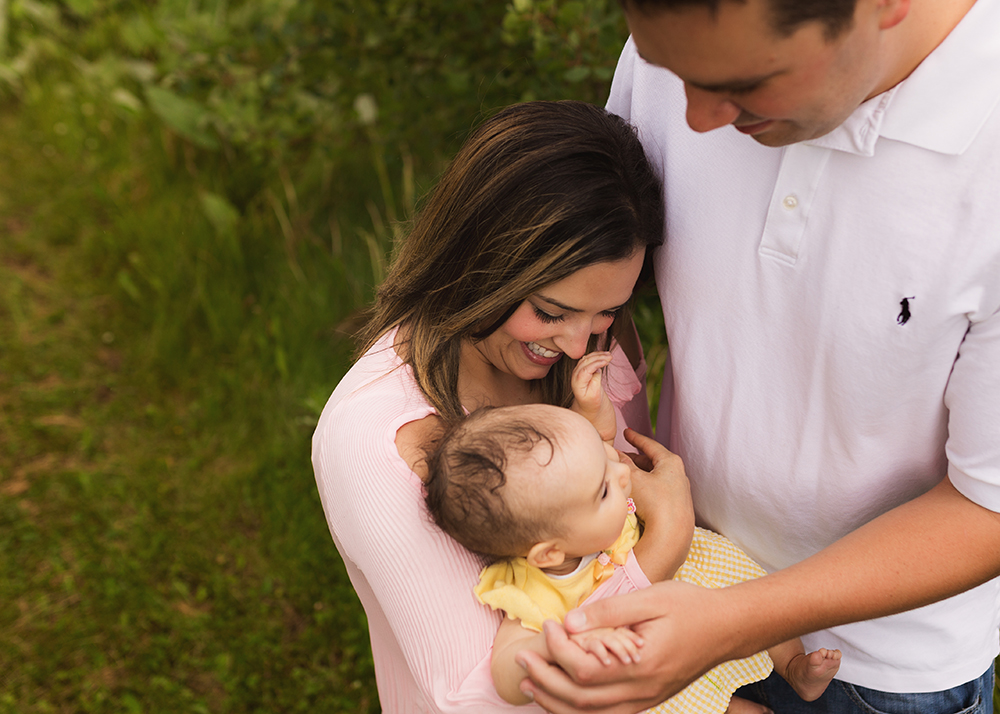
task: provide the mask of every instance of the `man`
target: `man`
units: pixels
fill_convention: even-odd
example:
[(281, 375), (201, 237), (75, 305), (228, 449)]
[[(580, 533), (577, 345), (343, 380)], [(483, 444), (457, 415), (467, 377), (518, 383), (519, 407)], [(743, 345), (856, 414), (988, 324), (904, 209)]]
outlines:
[(608, 108), (631, 120), (665, 180), (667, 239), (655, 262), (671, 352), (657, 437), (685, 461), (699, 523), (726, 534), (773, 574), (720, 591), (700, 591), (672, 581), (569, 613), (566, 628), (632, 624), (645, 640), (641, 662), (630, 667), (600, 667), (574, 651), (561, 627), (547, 624), (548, 643), (561, 669), (523, 652), (524, 690), (549, 711), (632, 712), (656, 703), (720, 661), (747, 655), (799, 634), (808, 648), (840, 648), (844, 656), (838, 679), (814, 706), (787, 697), (773, 677), (748, 695), (779, 712), (992, 712), (992, 659), (997, 656), (1000, 618), (1000, 311), (1000, 0), (623, 0), (631, 35), (617, 70)]

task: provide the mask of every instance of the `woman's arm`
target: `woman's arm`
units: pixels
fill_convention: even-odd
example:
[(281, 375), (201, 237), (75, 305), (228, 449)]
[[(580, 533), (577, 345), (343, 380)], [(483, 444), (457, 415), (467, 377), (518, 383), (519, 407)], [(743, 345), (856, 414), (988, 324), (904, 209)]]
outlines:
[(518, 653), (532, 679), (523, 685), (544, 708), (556, 713), (582, 710), (621, 713), (638, 711), (669, 697), (719, 662), (750, 655), (792, 637), (833, 626), (905, 611), (958, 594), (1000, 575), (1000, 515), (967, 499), (946, 479), (928, 493), (890, 511), (804, 561), (774, 574), (719, 590), (706, 590), (676, 582), (660, 583), (637, 593), (599, 601), (567, 615), (567, 626), (576, 631), (591, 627), (632, 625), (646, 641), (641, 662), (629, 667), (595, 667), (567, 646), (565, 629), (546, 625), (548, 649), (560, 666), (550, 666), (528, 652)]
[[(531, 650), (547, 661), (551, 661), (544, 634), (524, 628), (519, 620), (507, 617), (501, 625), (494, 643), (491, 661), (491, 674), (498, 694), (506, 701), (516, 705), (528, 704), (531, 700), (518, 688), (526, 673), (524, 669), (515, 659), (519, 651)], [(571, 640), (599, 663), (606, 666), (616, 660), (626, 665), (639, 659), (638, 652), (643, 643), (640, 637), (629, 628), (598, 628), (570, 636)]]
[[(399, 423), (415, 423), (428, 411), (400, 414), (387, 399), (345, 404), (322, 420), (314, 440), (314, 464), (323, 504), (332, 533), (368, 617), (379, 680), (380, 697), (387, 711), (411, 711), (415, 705), (437, 714), (456, 714), (470, 710), (494, 713), (513, 709), (496, 694), (489, 673), (489, 654), (501, 617), (476, 601), (472, 591), (483, 563), (433, 526), (423, 506), (420, 481), (405, 463), (406, 454), (420, 454), (405, 448), (397, 450), (394, 440)], [(385, 390), (398, 395), (401, 385), (391, 382), (394, 374), (382, 380)]]
[(525, 675), (525, 670), (514, 661), (517, 653), (524, 650), (530, 650), (546, 661), (551, 661), (544, 634), (522, 627), (520, 621), (507, 617), (502, 623), (495, 639), (491, 660), (491, 673), (496, 690), (505, 701), (518, 705), (525, 704), (531, 701), (529, 697), (522, 693), (519, 686)]

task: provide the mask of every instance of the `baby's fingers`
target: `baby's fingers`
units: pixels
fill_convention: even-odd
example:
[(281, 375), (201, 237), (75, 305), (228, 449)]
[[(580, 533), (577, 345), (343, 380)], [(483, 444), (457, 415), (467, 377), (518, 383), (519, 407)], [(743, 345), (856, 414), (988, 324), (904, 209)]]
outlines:
[(600, 370), (607, 366), (612, 361), (612, 356), (610, 352), (592, 352), (583, 356), (578, 362), (573, 373), (573, 383), (585, 384), (589, 383), (595, 376), (599, 376)]
[(588, 639), (583, 648), (598, 658), (604, 665), (608, 666), (612, 664), (611, 656), (606, 647), (604, 642), (597, 637)]
[(611, 362), (611, 354), (607, 352), (593, 352), (583, 356), (575, 368), (571, 380), (571, 385), (574, 395), (578, 400), (593, 399), (599, 399), (601, 394), (601, 370)]
[(605, 646), (612, 651), (619, 660), (624, 664), (629, 664), (640, 659), (639, 649), (642, 645), (642, 641), (640, 637), (629, 628), (617, 628), (614, 632), (614, 637), (606, 638), (604, 642)]

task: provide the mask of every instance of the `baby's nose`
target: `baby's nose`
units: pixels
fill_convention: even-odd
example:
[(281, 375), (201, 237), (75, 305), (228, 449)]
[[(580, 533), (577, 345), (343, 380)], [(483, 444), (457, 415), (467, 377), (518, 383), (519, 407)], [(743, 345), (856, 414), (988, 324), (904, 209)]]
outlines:
[(623, 463), (621, 465), (620, 484), (623, 489), (627, 488), (630, 483), (631, 471), (627, 464)]

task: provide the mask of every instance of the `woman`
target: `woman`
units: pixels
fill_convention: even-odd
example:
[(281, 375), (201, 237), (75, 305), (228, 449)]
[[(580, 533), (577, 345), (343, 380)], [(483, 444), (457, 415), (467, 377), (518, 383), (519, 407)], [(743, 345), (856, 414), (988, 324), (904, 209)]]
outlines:
[(614, 338), (620, 330), (638, 345), (625, 310), (648, 248), (661, 242), (663, 217), (660, 187), (633, 131), (621, 120), (593, 106), (575, 102), (538, 102), (509, 107), (481, 125), (452, 162), (404, 243), (379, 294), (361, 341), (362, 356), (338, 386), (324, 410), (313, 439), (313, 465), (331, 533), (367, 613), (381, 704), (386, 712), (506, 711), (489, 678), (489, 651), (502, 617), (477, 603), (472, 591), (483, 563), (432, 525), (422, 503), (423, 449), (442, 426), (483, 405), (569, 404), (569, 378), (576, 360), (595, 346), (615, 351), (606, 386), (620, 412), (618, 421), (648, 431), (648, 413), (641, 382), (632, 368), (641, 365), (637, 347), (631, 364)]

